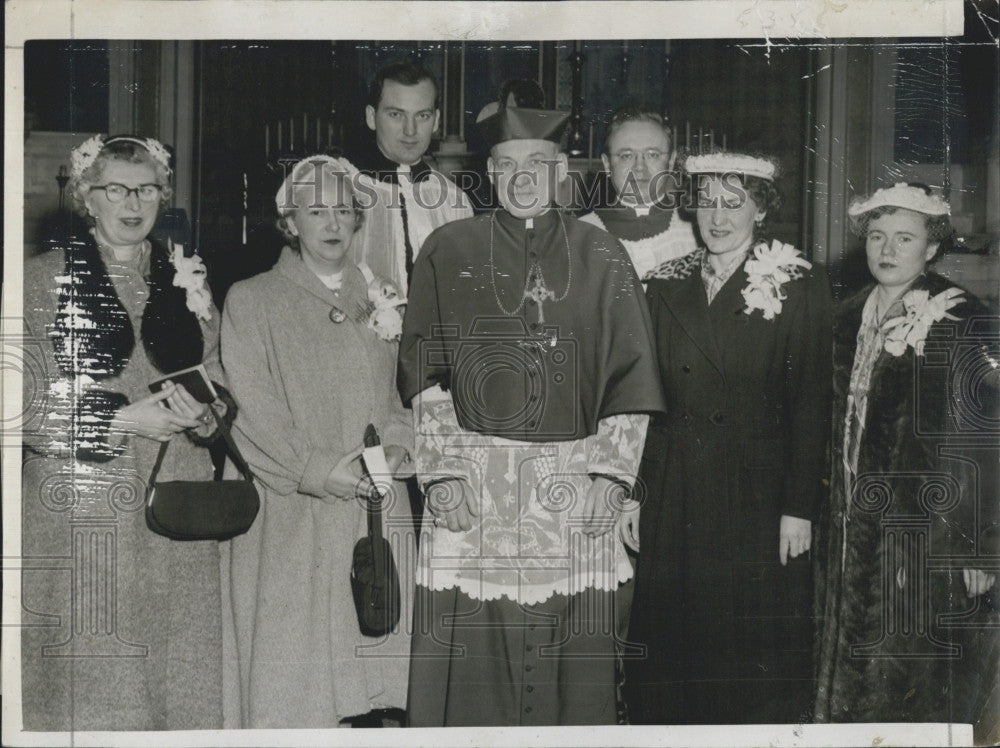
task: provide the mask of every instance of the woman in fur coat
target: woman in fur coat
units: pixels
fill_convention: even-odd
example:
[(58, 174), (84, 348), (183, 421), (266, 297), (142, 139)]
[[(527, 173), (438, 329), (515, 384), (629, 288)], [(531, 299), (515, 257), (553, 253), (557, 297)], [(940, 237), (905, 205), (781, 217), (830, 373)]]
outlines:
[(162, 442), (170, 443), (157, 480), (212, 480), (213, 466), (206, 446), (217, 430), (210, 412), (178, 385), (151, 395), (148, 384), (170, 373), (202, 363), (225, 400), (218, 351), (219, 315), (212, 305), (201, 260), (148, 238), (160, 207), (171, 197), (169, 157), (163, 145), (153, 139), (133, 136), (95, 136), (73, 150), (69, 192), (90, 229), (50, 242), (48, 250), (26, 262), (24, 270), (25, 367), (24, 382), (21, 644), (24, 729), (44, 731), (206, 729), (222, 727), (219, 561), (217, 542), (176, 542), (149, 531), (143, 513), (146, 483)]
[(996, 501), (996, 445), (984, 444), (980, 432), (996, 421), (995, 363), (982, 343), (996, 340), (996, 321), (977, 300), (927, 268), (951, 233), (948, 204), (924, 187), (900, 183), (853, 203), (849, 211), (855, 231), (865, 238), (868, 266), (876, 282), (842, 303), (834, 316), (834, 422), (830, 503), (822, 514), (817, 555), (818, 687), (815, 719), (826, 722), (974, 722), (989, 685), (981, 680), (995, 674), (995, 654), (989, 655), (991, 635), (983, 626), (995, 587), (995, 573), (978, 558), (989, 552), (990, 508)]

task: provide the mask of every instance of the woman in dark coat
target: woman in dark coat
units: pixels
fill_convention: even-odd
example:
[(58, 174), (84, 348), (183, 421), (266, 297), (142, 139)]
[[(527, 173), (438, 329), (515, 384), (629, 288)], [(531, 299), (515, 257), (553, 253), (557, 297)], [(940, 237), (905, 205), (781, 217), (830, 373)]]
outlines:
[(785, 722), (800, 720), (811, 692), (811, 577), (807, 553), (823, 478), (829, 406), (831, 304), (825, 275), (789, 245), (763, 242), (761, 223), (776, 206), (773, 162), (727, 152), (688, 158), (685, 168), (699, 187), (698, 224), (705, 248), (661, 266), (646, 292), (657, 337), (659, 367), (669, 416), (649, 429), (640, 477), (647, 492), (641, 510), (639, 564), (628, 640), (645, 647), (644, 656), (626, 660), (625, 696), (631, 722), (675, 724)]
[(996, 341), (996, 321), (977, 300), (927, 268), (951, 233), (948, 204), (925, 188), (901, 183), (854, 203), (849, 211), (856, 232), (865, 238), (868, 264), (876, 282), (841, 303), (834, 318), (834, 409), (830, 503), (822, 512), (817, 545), (819, 656), (816, 720), (826, 722), (975, 722), (988, 690), (979, 673), (995, 681), (997, 655), (988, 653), (993, 637), (982, 624), (990, 617), (986, 598), (995, 593), (995, 575), (974, 558), (988, 553), (990, 524), (983, 512), (996, 510), (996, 445), (976, 434), (996, 422), (996, 392), (988, 383), (997, 368), (981, 344)]

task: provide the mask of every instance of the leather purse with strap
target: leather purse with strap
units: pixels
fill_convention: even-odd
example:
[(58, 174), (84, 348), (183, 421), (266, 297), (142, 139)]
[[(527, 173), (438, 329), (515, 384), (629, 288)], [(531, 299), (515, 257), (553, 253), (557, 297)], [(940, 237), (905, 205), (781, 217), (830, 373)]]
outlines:
[(217, 481), (189, 481), (181, 480), (156, 483), (156, 478), (170, 442), (162, 442), (149, 479), (145, 512), (147, 524), (152, 531), (175, 540), (225, 540), (246, 532), (251, 526), (259, 510), (260, 499), (253, 482), (254, 476), (235, 443), (229, 429), (214, 408), (209, 408), (226, 443), (229, 455), (243, 478)]

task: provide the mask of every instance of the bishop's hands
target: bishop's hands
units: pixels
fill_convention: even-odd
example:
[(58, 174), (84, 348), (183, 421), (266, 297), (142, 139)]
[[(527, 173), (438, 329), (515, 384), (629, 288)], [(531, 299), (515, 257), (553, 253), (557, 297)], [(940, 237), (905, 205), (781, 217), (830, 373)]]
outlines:
[(435, 526), (445, 526), (452, 532), (468, 531), (472, 529), (474, 518), (479, 516), (479, 505), (471, 486), (466, 479), (455, 477), (433, 482), (425, 487), (425, 505), (434, 517)]
[(779, 558), (782, 565), (786, 565), (789, 558), (793, 559), (808, 552), (811, 546), (812, 529), (811, 522), (812, 521), (788, 515), (782, 515), (780, 519), (779, 532)]
[(639, 552), (639, 529), (640, 507), (637, 502), (633, 505), (625, 507), (621, 512), (616, 523), (617, 531), (621, 540), (628, 548), (637, 553)]

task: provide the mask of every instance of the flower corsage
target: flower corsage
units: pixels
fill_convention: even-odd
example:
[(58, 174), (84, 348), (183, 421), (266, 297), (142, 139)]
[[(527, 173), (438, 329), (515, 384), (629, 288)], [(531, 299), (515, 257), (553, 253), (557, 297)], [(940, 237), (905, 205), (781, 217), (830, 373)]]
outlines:
[(931, 325), (944, 319), (957, 320), (956, 316), (949, 314), (949, 310), (965, 301), (960, 288), (952, 287), (931, 298), (927, 290), (911, 290), (902, 297), (905, 314), (887, 320), (882, 327), (883, 332), (887, 333), (884, 345), (886, 351), (896, 357), (903, 355), (908, 345), (912, 346), (917, 356), (923, 356), (925, 342)]
[(175, 245), (172, 241), (168, 241), (168, 247), (170, 251), (170, 259), (175, 269), (173, 285), (185, 289), (186, 293), (186, 307), (201, 320), (207, 321), (211, 320), (211, 311), (212, 297), (205, 285), (207, 271), (200, 256), (196, 254), (185, 258), (183, 245)]
[(803, 269), (811, 269), (811, 264), (791, 245), (774, 240), (769, 248), (764, 242), (755, 246), (753, 250), (754, 257), (746, 262), (745, 269), (749, 277), (749, 282), (742, 292), (746, 305), (744, 312), (749, 315), (755, 310), (760, 310), (765, 320), (772, 320), (782, 311), (782, 302), (788, 297), (783, 289), (783, 285), (793, 279), (801, 277)]
[(389, 280), (376, 277), (368, 283), (368, 299), (373, 308), (368, 317), (367, 325), (380, 339), (391, 342), (400, 340), (402, 331), (402, 318), (401, 307), (407, 303), (406, 299), (401, 296), (396, 286)]

